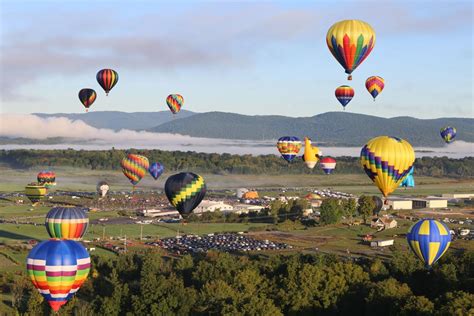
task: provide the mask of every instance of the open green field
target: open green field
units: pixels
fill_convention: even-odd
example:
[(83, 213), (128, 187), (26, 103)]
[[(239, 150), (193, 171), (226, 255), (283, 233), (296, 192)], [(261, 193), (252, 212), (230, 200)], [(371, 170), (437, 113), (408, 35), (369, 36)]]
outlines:
[[(308, 188), (327, 188), (357, 194), (378, 194), (379, 192), (366, 175), (360, 174), (338, 175), (339, 174), (324, 175), (225, 175), (203, 174), (209, 189), (233, 189), (241, 187), (256, 188), (297, 188), (301, 189)], [(94, 170), (62, 167), (54, 169), (57, 175), (57, 190), (74, 190), (94, 192), (97, 182), (101, 180), (107, 181), (113, 190), (130, 190), (131, 186), (120, 170)], [(474, 192), (474, 179), (460, 180), (445, 178), (423, 177), (416, 177), (416, 188), (407, 190), (399, 189), (393, 194), (402, 195), (423, 195), (460, 192)], [(0, 185), (0, 192), (21, 192), (26, 184), (36, 180), (37, 169), (33, 170), (15, 170), (2, 167), (0, 171), (2, 178)], [(166, 179), (171, 173), (165, 173), (156, 181), (150, 177), (146, 177), (138, 184), (137, 189), (150, 190), (162, 190)]]

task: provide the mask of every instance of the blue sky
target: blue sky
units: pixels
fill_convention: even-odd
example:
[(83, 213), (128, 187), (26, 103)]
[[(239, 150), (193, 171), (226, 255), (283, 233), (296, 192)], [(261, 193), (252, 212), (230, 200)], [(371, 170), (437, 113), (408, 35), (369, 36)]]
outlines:
[[(349, 83), (355, 90), (355, 97), (347, 107), (347, 111), (387, 117), (412, 116), (421, 118), (448, 117), (473, 117), (473, 44), (472, 40), (473, 6), (470, 1), (319, 1), (315, 2), (197, 1), (15, 1), (1, 0), (0, 30), (1, 40), (0, 72), (1, 113), (62, 112), (84, 112), (76, 94), (81, 88), (90, 87), (98, 91), (98, 98), (90, 110), (147, 111), (167, 110), (164, 100), (169, 93), (181, 93), (185, 99), (185, 108), (196, 112), (219, 111), (258, 115), (309, 116), (342, 109), (334, 95), (335, 87), (348, 83), (344, 71), (331, 55), (325, 43), (326, 30), (335, 22), (345, 19), (361, 19), (372, 25), (378, 37), (372, 55), (353, 73), (353, 81)], [(107, 98), (95, 80), (95, 73), (102, 68), (113, 68), (119, 72), (120, 80)], [(374, 104), (364, 85), (365, 79), (372, 75), (382, 76), (386, 82), (385, 89)]]

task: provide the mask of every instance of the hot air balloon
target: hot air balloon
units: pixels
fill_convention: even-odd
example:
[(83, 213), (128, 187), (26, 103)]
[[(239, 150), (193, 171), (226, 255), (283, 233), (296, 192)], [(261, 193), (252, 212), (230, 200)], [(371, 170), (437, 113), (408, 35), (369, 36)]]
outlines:
[(102, 198), (104, 198), (109, 190), (109, 186), (107, 182), (105, 181), (101, 181), (97, 183), (96, 189), (98, 193), (101, 197)]
[(134, 187), (145, 175), (148, 170), (149, 166), (149, 161), (145, 156), (133, 154), (128, 154), (127, 157), (123, 158), (121, 162), (122, 170), (125, 176), (129, 179)]
[(299, 138), (294, 136), (285, 136), (278, 139), (277, 146), (278, 150), (282, 156), (287, 162), (291, 162), (296, 156), (299, 152), (302, 146), (302, 144)]
[(368, 23), (358, 20), (345, 20), (336, 23), (328, 30), (326, 38), (327, 46), (332, 54), (345, 70), (348, 75), (348, 80), (352, 80), (352, 73), (367, 57), (371, 52), (374, 47), (376, 38), (375, 32)]
[(79, 91), (78, 96), (81, 102), (84, 106), (86, 108), (86, 112), (88, 112), (89, 107), (93, 104), (96, 99), (97, 95), (94, 89), (84, 88)]
[(90, 268), (90, 256), (84, 247), (78, 242), (71, 240), (48, 240), (40, 243), (29, 252), (27, 259), (27, 272), (33, 284), (38, 290), (49, 304), (53, 310), (57, 312), (67, 301), (73, 297), (87, 278)]
[(148, 170), (151, 176), (156, 180), (161, 176), (164, 171), (164, 166), (161, 164), (157, 162), (155, 162), (151, 164)]
[(103, 88), (107, 96), (110, 91), (117, 83), (119, 78), (118, 74), (115, 70), (109, 69), (102, 69), (97, 73), (96, 78), (101, 87)]
[(51, 189), (52, 187), (56, 185), (55, 179), (56, 181), (56, 175), (54, 172), (50, 171), (40, 171), (37, 176), (37, 180), (39, 183), (44, 185), (47, 189)]
[(47, 192), (47, 191), (46, 187), (42, 184), (38, 183), (29, 183), (25, 188), (25, 194), (32, 203), (33, 206), (35, 206), (43, 199)]
[(450, 143), (453, 142), (455, 137), (456, 137), (456, 128), (448, 126), (447, 126), (440, 129), (440, 134), (446, 143)]
[(180, 110), (181, 108), (184, 104), (184, 98), (179, 94), (171, 94), (167, 97), (166, 102), (170, 110), (173, 114), (177, 114)]
[(384, 79), (378, 76), (372, 76), (367, 79), (365, 84), (366, 86), (367, 91), (371, 94), (375, 102), (376, 97), (381, 93), (384, 88)]
[(204, 179), (199, 175), (189, 172), (185, 172), (173, 175), (168, 178), (165, 184), (165, 193), (169, 201), (178, 211), (182, 215), (186, 215), (190, 213), (200, 204), (206, 193), (206, 185)]
[(87, 230), (89, 223), (88, 217), (83, 208), (77, 207), (54, 207), (46, 214), (45, 225), (50, 238), (79, 240), (83, 237)]
[(320, 159), (320, 166), (321, 168), (325, 173), (326, 174), (330, 175), (335, 168), (336, 166), (336, 160), (333, 158), (329, 157), (325, 157)]
[(415, 187), (415, 183), (413, 173), (414, 175), (414, 167), (412, 167), (409, 172), (408, 174), (403, 180), (400, 184), (399, 187), (403, 187), (407, 188), (408, 187)]
[(383, 202), (381, 198), (377, 196), (372, 196), (372, 198), (374, 202), (374, 206), (373, 213), (374, 215), (378, 215), (382, 208), (384, 203)]
[(411, 145), (406, 141), (399, 138), (388, 136), (380, 136), (370, 140), (362, 149), (360, 155), (361, 163), (366, 173), (379, 189), (385, 197), (392, 193), (399, 185), (403, 179), (409, 172), (415, 160), (415, 154)]
[(342, 85), (335, 90), (335, 95), (337, 99), (341, 104), (342, 105), (344, 110), (345, 110), (345, 106), (351, 101), (354, 96), (354, 91), (352, 87), (346, 85)]
[(435, 219), (421, 219), (411, 227), (407, 235), (407, 241), (412, 251), (417, 255), (419, 259), (423, 261), (426, 267), (429, 268), (442, 256), (450, 246), (451, 238), (450, 231), (447, 225)]
[(305, 144), (305, 148), (303, 156), (303, 160), (305, 164), (308, 168), (313, 169), (317, 163), (321, 154), (318, 147), (314, 146), (312, 146), (311, 141), (308, 137), (304, 137)]

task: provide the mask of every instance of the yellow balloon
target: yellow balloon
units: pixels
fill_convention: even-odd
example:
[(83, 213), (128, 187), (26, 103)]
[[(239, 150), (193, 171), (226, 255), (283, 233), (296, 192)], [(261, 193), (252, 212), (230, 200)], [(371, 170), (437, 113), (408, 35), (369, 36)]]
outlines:
[(326, 39), (327, 45), (332, 54), (349, 75), (348, 80), (352, 79), (351, 74), (367, 57), (371, 52), (375, 45), (376, 38), (374, 29), (366, 22), (358, 20), (346, 20), (335, 23), (328, 31)]
[(408, 174), (415, 161), (415, 153), (412, 146), (405, 140), (399, 138), (388, 136), (380, 136), (370, 140), (362, 149), (360, 156), (361, 163), (366, 173), (376, 185), (385, 197), (386, 197), (394, 191)]
[(304, 142), (305, 140), (305, 148), (303, 156), (303, 159), (305, 164), (308, 168), (313, 169), (317, 163), (319, 159), (320, 153), (319, 148), (316, 146), (312, 146), (311, 141), (308, 137), (305, 137)]

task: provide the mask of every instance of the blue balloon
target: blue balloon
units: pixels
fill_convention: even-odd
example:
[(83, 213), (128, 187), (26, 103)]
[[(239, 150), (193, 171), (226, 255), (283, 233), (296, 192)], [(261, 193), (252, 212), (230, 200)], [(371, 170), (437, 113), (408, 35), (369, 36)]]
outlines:
[(405, 178), (400, 184), (399, 187), (415, 187), (415, 183), (413, 174), (414, 172), (414, 167), (412, 167), (409, 172), (408, 174)]
[(148, 170), (151, 176), (156, 180), (161, 176), (164, 171), (164, 166), (161, 164), (157, 162), (155, 162), (151, 164)]
[(440, 133), (441, 136), (446, 143), (450, 143), (454, 141), (454, 139), (456, 136), (456, 128), (448, 126), (441, 128)]

